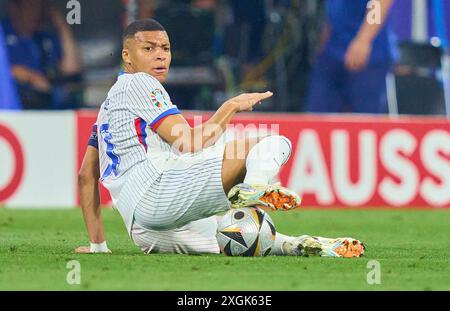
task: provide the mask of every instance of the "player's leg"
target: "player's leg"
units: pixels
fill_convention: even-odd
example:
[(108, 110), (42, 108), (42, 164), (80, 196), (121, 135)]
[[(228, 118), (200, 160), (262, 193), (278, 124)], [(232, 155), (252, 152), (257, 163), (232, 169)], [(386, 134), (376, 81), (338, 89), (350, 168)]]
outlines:
[(258, 181), (258, 185), (232, 188), (240, 190), (237, 196), (239, 202), (263, 205), (269, 205), (263, 199), (272, 200), (271, 195), (277, 196), (274, 206), (284, 204), (284, 199), (295, 203), (290, 206), (297, 206), (298, 196), (279, 186), (267, 185), (268, 181), (276, 175), (289, 156), (291, 148), (287, 139), (280, 136), (272, 136), (261, 139), (249, 139), (237, 142), (231, 142), (224, 145), (219, 144), (207, 149), (196, 155), (183, 155), (167, 162), (167, 168), (157, 183), (151, 187), (138, 203), (134, 213), (134, 220), (141, 226), (147, 229), (157, 231), (172, 230), (186, 225), (193, 221), (209, 217), (228, 210), (230, 206), (230, 202), (224, 190), (228, 190), (237, 183), (250, 176), (254, 181)]
[(148, 254), (155, 253), (191, 254), (218, 254), (220, 251), (216, 238), (217, 224), (217, 220), (215, 216), (192, 222), (182, 227), (171, 230), (158, 231), (146, 229), (135, 222), (132, 227), (131, 235), (134, 242), (143, 252)]
[[(295, 237), (282, 234), (277, 231), (275, 239), (274, 244), (271, 250), (270, 255), (281, 256), (295, 255), (300, 256), (319, 255), (321, 250), (319, 243), (302, 243), (296, 243), (299, 237)], [(299, 246), (294, 251), (292, 245)]]
[(225, 193), (228, 193), (235, 185), (243, 182), (247, 173), (246, 161), (249, 153), (252, 148), (262, 139), (258, 137), (254, 137), (252, 138), (232, 141), (227, 143), (224, 150), (223, 160), (222, 167), (222, 178), (223, 186)]
[(297, 237), (287, 236), (277, 232), (275, 242), (270, 254), (270, 255), (289, 256), (303, 256), (342, 257), (347, 258), (360, 257), (364, 254), (365, 246), (361, 241), (351, 238), (327, 238), (304, 235)]
[(270, 181), (278, 174), (281, 168), (288, 160), (291, 154), (292, 147), (290, 140), (283, 136), (274, 135), (262, 138), (256, 143), (248, 140), (231, 142), (226, 145), (222, 170), (222, 178), (225, 192), (227, 192), (233, 207), (241, 207), (259, 205), (265, 206), (274, 210), (283, 209), (290, 209), (298, 207), (301, 201), (297, 194), (279, 185), (270, 185)]
[(210, 217), (229, 210), (230, 203), (224, 190), (222, 180), (222, 164), (225, 145), (221, 144), (208, 148), (202, 152), (195, 154), (186, 154), (169, 159), (166, 163), (166, 169), (158, 180), (146, 193), (138, 203), (134, 212), (134, 221), (141, 226), (149, 230), (160, 231), (172, 230), (185, 226), (191, 222)]

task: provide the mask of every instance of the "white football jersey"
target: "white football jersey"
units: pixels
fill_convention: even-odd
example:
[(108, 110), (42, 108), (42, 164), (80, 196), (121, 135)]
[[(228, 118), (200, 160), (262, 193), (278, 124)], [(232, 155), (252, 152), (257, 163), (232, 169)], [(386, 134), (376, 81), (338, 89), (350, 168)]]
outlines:
[[(156, 132), (157, 128), (164, 118), (171, 115), (180, 114), (178, 108), (172, 104), (169, 96), (160, 82), (147, 73), (125, 74), (119, 76), (117, 81), (109, 92), (105, 101), (101, 106), (97, 120), (97, 126), (99, 146), (100, 178), (104, 186), (109, 190), (114, 204), (116, 204), (120, 193), (125, 184), (129, 182), (135, 183), (137, 197), (156, 181), (163, 171), (161, 164), (164, 159), (174, 153), (170, 145), (161, 138)], [(132, 173), (137, 166), (143, 167), (138, 174)], [(126, 205), (135, 205), (129, 201)]]

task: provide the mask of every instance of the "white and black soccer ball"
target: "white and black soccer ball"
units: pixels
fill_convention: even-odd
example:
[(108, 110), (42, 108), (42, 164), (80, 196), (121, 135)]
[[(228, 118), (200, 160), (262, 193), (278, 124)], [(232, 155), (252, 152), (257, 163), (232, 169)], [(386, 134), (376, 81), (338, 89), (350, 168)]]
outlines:
[(276, 230), (273, 221), (267, 213), (260, 208), (253, 207), (249, 208), (243, 208), (233, 209), (226, 213), (218, 223), (217, 240), (222, 253), (228, 256), (265, 256), (269, 254), (274, 244), (276, 234)]

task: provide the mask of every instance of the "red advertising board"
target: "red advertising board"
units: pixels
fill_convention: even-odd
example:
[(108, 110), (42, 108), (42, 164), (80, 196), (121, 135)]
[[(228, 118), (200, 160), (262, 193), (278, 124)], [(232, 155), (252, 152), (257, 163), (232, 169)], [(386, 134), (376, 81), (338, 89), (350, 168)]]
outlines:
[[(282, 183), (301, 194), (306, 206), (381, 207), (450, 207), (450, 121), (443, 118), (405, 117), (395, 118), (368, 116), (326, 116), (291, 114), (273, 114), (253, 113), (237, 115), (233, 120), (234, 131), (252, 132), (256, 130), (274, 130), (287, 137), (292, 141), (293, 151), (290, 161), (283, 167), (279, 177)], [(92, 125), (95, 121), (96, 114), (92, 112), (78, 112), (78, 166), (80, 166)], [(190, 112), (183, 114), (192, 125), (200, 116), (205, 120), (212, 114)], [(102, 189), (102, 204), (110, 203), (107, 191)]]
[(21, 143), (17, 136), (12, 129), (0, 123), (0, 139), (4, 140), (10, 147), (13, 153), (14, 162), (12, 172), (9, 179), (5, 184), (6, 185), (0, 188), (0, 204), (4, 202), (17, 192), (22, 182), (24, 173), (24, 162), (23, 148)]

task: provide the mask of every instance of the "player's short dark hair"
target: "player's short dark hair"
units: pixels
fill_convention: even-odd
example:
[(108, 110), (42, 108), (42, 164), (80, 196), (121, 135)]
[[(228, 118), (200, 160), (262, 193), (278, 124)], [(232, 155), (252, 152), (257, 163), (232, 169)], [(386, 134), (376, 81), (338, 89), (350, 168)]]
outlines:
[(164, 27), (157, 21), (154, 19), (148, 18), (150, 19), (143, 19), (137, 20), (128, 25), (124, 32), (123, 37), (124, 42), (127, 39), (132, 38), (136, 35), (134, 34), (145, 31), (166, 31)]

